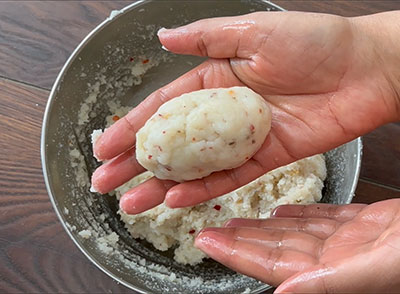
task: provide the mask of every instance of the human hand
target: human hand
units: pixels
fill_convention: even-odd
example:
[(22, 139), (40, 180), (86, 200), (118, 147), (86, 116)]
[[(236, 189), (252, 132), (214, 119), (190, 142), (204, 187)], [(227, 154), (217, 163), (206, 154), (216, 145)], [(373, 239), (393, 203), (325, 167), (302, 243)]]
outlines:
[(386, 21), (390, 16), (373, 16), (351, 19), (329, 15), (285, 12), (281, 13), (260, 12), (243, 16), (203, 20), (174, 30), (164, 30), (159, 33), (160, 42), (171, 51), (176, 53), (209, 56), (209, 60), (151, 95), (125, 117), (106, 130), (93, 148), (98, 159), (112, 159), (96, 170), (92, 178), (92, 184), (101, 194), (110, 191), (144, 170), (135, 159), (135, 134), (162, 103), (184, 93), (207, 88), (239, 86), (248, 86), (265, 98), (272, 110), (272, 128), (262, 147), (252, 158), (239, 168), (214, 173), (205, 178), (179, 184), (153, 178), (127, 192), (120, 200), (121, 208), (128, 213), (140, 213), (165, 201), (169, 207), (191, 206), (234, 190), (273, 169), (308, 156), (326, 151), (400, 117), (399, 86), (393, 74), (398, 68), (398, 54), (386, 49), (385, 42), (393, 45), (387, 36), (381, 40), (375, 30), (384, 17)]
[(400, 293), (400, 199), (393, 199), (368, 205), (360, 204), (353, 204), (341, 206), (323, 204), (305, 205), (288, 205), (278, 207), (270, 219), (257, 220), (247, 219), (233, 219), (227, 222), (224, 228), (207, 228), (200, 232), (196, 239), (196, 246), (205, 252), (209, 256), (232, 269), (278, 287), (274, 293)]

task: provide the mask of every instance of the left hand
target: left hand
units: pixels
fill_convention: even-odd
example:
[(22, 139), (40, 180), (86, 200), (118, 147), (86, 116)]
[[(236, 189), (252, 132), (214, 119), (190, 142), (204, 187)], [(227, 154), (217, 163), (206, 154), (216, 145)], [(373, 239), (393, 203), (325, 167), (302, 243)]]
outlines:
[(135, 158), (135, 134), (163, 103), (184, 93), (203, 89), (239, 86), (248, 86), (263, 97), (270, 106), (272, 113), (272, 123), (271, 130), (264, 143), (255, 155), (238, 168), (216, 172), (202, 179), (179, 183), (152, 178), (127, 192), (120, 200), (121, 209), (130, 214), (140, 213), (163, 202), (171, 208), (191, 206), (230, 192), (248, 183), (271, 170), (308, 156), (325, 152), (389, 122), (398, 120), (400, 116), (399, 83), (399, 64), (397, 23), (399, 18), (399, 12), (393, 12), (357, 18), (345, 18), (331, 15), (293, 12), (258, 12), (248, 15), (201, 20), (183, 27), (164, 31), (159, 34), (161, 43), (174, 53), (208, 56), (208, 60), (169, 84), (154, 92), (122, 119), (106, 130), (93, 147), (96, 157), (107, 162), (97, 169), (92, 176), (92, 186), (101, 193), (106, 193), (125, 183), (133, 177), (145, 171)]
[(234, 219), (227, 222), (223, 228), (206, 228), (196, 237), (196, 246), (211, 257), (234, 270), (255, 278), (271, 285), (279, 286), (274, 293), (400, 293), (400, 199), (393, 199), (368, 205), (362, 204), (353, 204), (341, 206), (327, 204), (299, 205), (287, 205), (276, 208), (271, 218), (262, 220)]

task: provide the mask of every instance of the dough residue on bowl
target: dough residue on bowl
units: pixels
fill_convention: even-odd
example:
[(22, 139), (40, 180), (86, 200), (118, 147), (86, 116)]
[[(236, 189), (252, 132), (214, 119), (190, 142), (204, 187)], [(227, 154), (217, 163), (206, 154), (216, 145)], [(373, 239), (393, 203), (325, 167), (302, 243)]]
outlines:
[[(296, 162), (269, 172), (252, 182), (232, 192), (220, 197), (192, 207), (171, 209), (163, 204), (138, 215), (129, 215), (120, 210), (119, 214), (127, 229), (133, 237), (147, 240), (158, 250), (165, 251), (174, 247), (174, 259), (179, 263), (193, 265), (201, 262), (207, 256), (202, 252), (193, 246), (195, 235), (203, 228), (220, 226), (230, 218), (267, 218), (275, 207), (286, 204), (306, 204), (318, 202), (322, 196), (322, 190), (326, 176), (326, 168), (324, 155), (319, 154)], [(115, 194), (118, 199), (127, 191), (153, 176), (152, 172), (145, 172), (115, 190)], [(111, 114), (106, 120), (108, 125), (113, 123)], [(122, 116), (121, 108), (118, 113)], [(112, 110), (116, 111), (115, 104)], [(123, 108), (126, 113), (129, 109)]]
[[(143, 213), (136, 215), (128, 215), (120, 210), (121, 218), (125, 223), (127, 228), (133, 237), (144, 239), (153, 244), (155, 248), (164, 251), (176, 245), (175, 252), (175, 261), (185, 264), (197, 264), (205, 258), (205, 254), (193, 246), (194, 237), (202, 228), (220, 226), (230, 218), (267, 218), (275, 207), (284, 204), (305, 204), (318, 202), (322, 195), (323, 182), (326, 176), (325, 160), (323, 155), (315, 155), (270, 172), (237, 190), (223, 196), (193, 207), (172, 209), (163, 204)], [(126, 191), (152, 176), (149, 171), (133, 179), (115, 190), (117, 197), (121, 197)]]

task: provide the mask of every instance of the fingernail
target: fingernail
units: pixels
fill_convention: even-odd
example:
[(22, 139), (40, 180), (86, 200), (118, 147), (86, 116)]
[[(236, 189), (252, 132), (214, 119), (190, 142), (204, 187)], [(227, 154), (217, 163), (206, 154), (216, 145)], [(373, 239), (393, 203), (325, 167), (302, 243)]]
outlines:
[(271, 213), (270, 216), (271, 217), (275, 217), (277, 214), (279, 209), (279, 205), (278, 207), (274, 208)]
[(197, 235), (198, 236), (203, 233), (214, 231), (216, 231), (220, 228), (212, 227), (205, 227), (207, 228), (203, 228)]
[(223, 227), (227, 227), (232, 226), (232, 223), (234, 223), (234, 219), (230, 219), (226, 221), (225, 221), (222, 226)]
[(159, 29), (157, 33), (157, 36), (160, 38), (162, 35), (167, 34), (171, 36), (179, 36), (182, 34), (188, 33), (188, 28), (187, 30), (186, 26), (180, 26), (182, 27), (178, 27), (169, 29), (164, 28), (164, 27)]
[(231, 239), (226, 235), (216, 230), (220, 230), (220, 228), (210, 228), (210, 230), (200, 232), (195, 241), (195, 246), (201, 250), (205, 253), (210, 257), (218, 261), (225, 255), (229, 255), (231, 252), (229, 245), (231, 243)]
[(104, 145), (102, 140), (102, 136), (100, 137), (99, 137), (93, 145), (93, 154), (95, 158), (98, 162), (100, 162), (104, 159), (102, 157), (102, 153), (103, 145)]
[(236, 227), (241, 226), (242, 220), (237, 218), (232, 219), (228, 220), (223, 224), (223, 227)]
[(101, 165), (100, 167), (96, 169), (92, 175), (91, 182), (91, 186), (90, 191), (92, 192), (96, 192), (102, 194), (104, 194), (101, 188), (101, 184), (100, 183), (102, 182), (105, 175), (104, 169), (103, 169)]
[(169, 30), (164, 27), (163, 27), (159, 29), (157, 33), (157, 37), (158, 35), (160, 38), (160, 34), (164, 33), (165, 32)]
[(99, 145), (98, 144), (100, 141), (103, 134), (103, 131), (101, 130), (95, 130), (91, 135), (91, 140), (93, 151), (93, 155), (97, 161), (101, 161), (101, 159), (98, 153), (98, 148), (96, 148), (94, 147)]
[(175, 200), (176, 196), (177, 193), (172, 189), (167, 192), (164, 203), (167, 207), (172, 209), (175, 208), (180, 208), (184, 206), (175, 205), (177, 201)]
[(104, 139), (104, 134), (108, 128), (105, 128), (103, 131), (95, 133), (93, 133), (91, 138), (93, 151), (94, 156), (98, 161), (102, 161), (104, 160), (104, 156), (103, 156), (105, 144), (106, 143)]
[(245, 227), (252, 226), (253, 222), (257, 220), (250, 219), (234, 218), (233, 218), (224, 223), (223, 227), (228, 227), (226, 228), (233, 227)]
[(126, 194), (122, 196), (119, 203), (119, 206), (122, 212), (132, 215), (132, 214), (136, 214), (136, 206), (134, 205), (134, 201), (131, 200), (134, 199), (134, 195), (130, 194)]
[(97, 193), (98, 192), (92, 184), (89, 191), (93, 193)]
[(167, 193), (165, 197), (165, 205), (170, 208), (179, 208), (193, 206), (193, 204), (187, 201), (190, 201), (190, 197), (186, 197), (189, 195), (183, 194), (182, 194), (180, 190), (173, 187)]
[(284, 289), (286, 285), (285, 284), (282, 288), (282, 284), (272, 293), (275, 294), (293, 294), (296, 292), (290, 291), (285, 291), (285, 289)]

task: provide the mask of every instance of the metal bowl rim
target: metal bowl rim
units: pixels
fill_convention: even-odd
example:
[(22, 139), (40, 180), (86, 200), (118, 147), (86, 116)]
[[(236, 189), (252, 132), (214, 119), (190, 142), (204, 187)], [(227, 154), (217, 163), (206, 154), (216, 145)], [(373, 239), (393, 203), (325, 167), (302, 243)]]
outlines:
[[(48, 126), (48, 121), (53, 102), (58, 91), (60, 85), (65, 74), (86, 44), (94, 38), (101, 29), (118, 18), (119, 14), (123, 14), (141, 5), (153, 1), (151, 0), (141, 0), (128, 5), (122, 9), (118, 10), (118, 14), (114, 17), (110, 16), (108, 17), (91, 31), (80, 43), (71, 54), (60, 71), (52, 87), (46, 106), (43, 119), (41, 135), (41, 140), (40, 149), (42, 170), (47, 191), (52, 205), (60, 222), (69, 236), (84, 255), (98, 268), (110, 277), (128, 288), (143, 294), (151, 294), (151, 293), (127, 282), (115, 275), (98, 262), (77, 240), (70, 230), (66, 227), (66, 221), (57, 206), (49, 180), (48, 173), (48, 164), (46, 156), (46, 137)], [(356, 172), (351, 190), (351, 195), (354, 195), (360, 173), (362, 145), (361, 138), (357, 138), (357, 157)], [(264, 285), (251, 293), (258, 294), (273, 287), (269, 285)], [(261, 0), (261, 1), (281, 11), (285, 11), (287, 10), (269, 1)], [(348, 199), (347, 203), (351, 203), (351, 199)]]
[[(123, 280), (116, 276), (97, 261), (77, 240), (70, 230), (66, 227), (66, 221), (60, 211), (55, 201), (52, 189), (50, 185), (48, 174), (48, 167), (46, 155), (46, 135), (48, 127), (48, 121), (52, 105), (60, 85), (65, 74), (73, 62), (87, 43), (93, 39), (101, 29), (118, 17), (108, 17), (92, 30), (80, 43), (74, 50), (62, 68), (56, 79), (49, 95), (49, 98), (45, 109), (41, 137), (41, 161), (43, 174), (46, 187), (52, 205), (62, 225), (69, 236), (84, 255), (98, 268), (113, 279), (124, 285), (126, 287), (143, 294), (152, 294)], [(149, 0), (141, 0), (127, 6), (120, 10), (121, 14), (126, 12), (127, 10), (132, 9), (148, 1)]]

